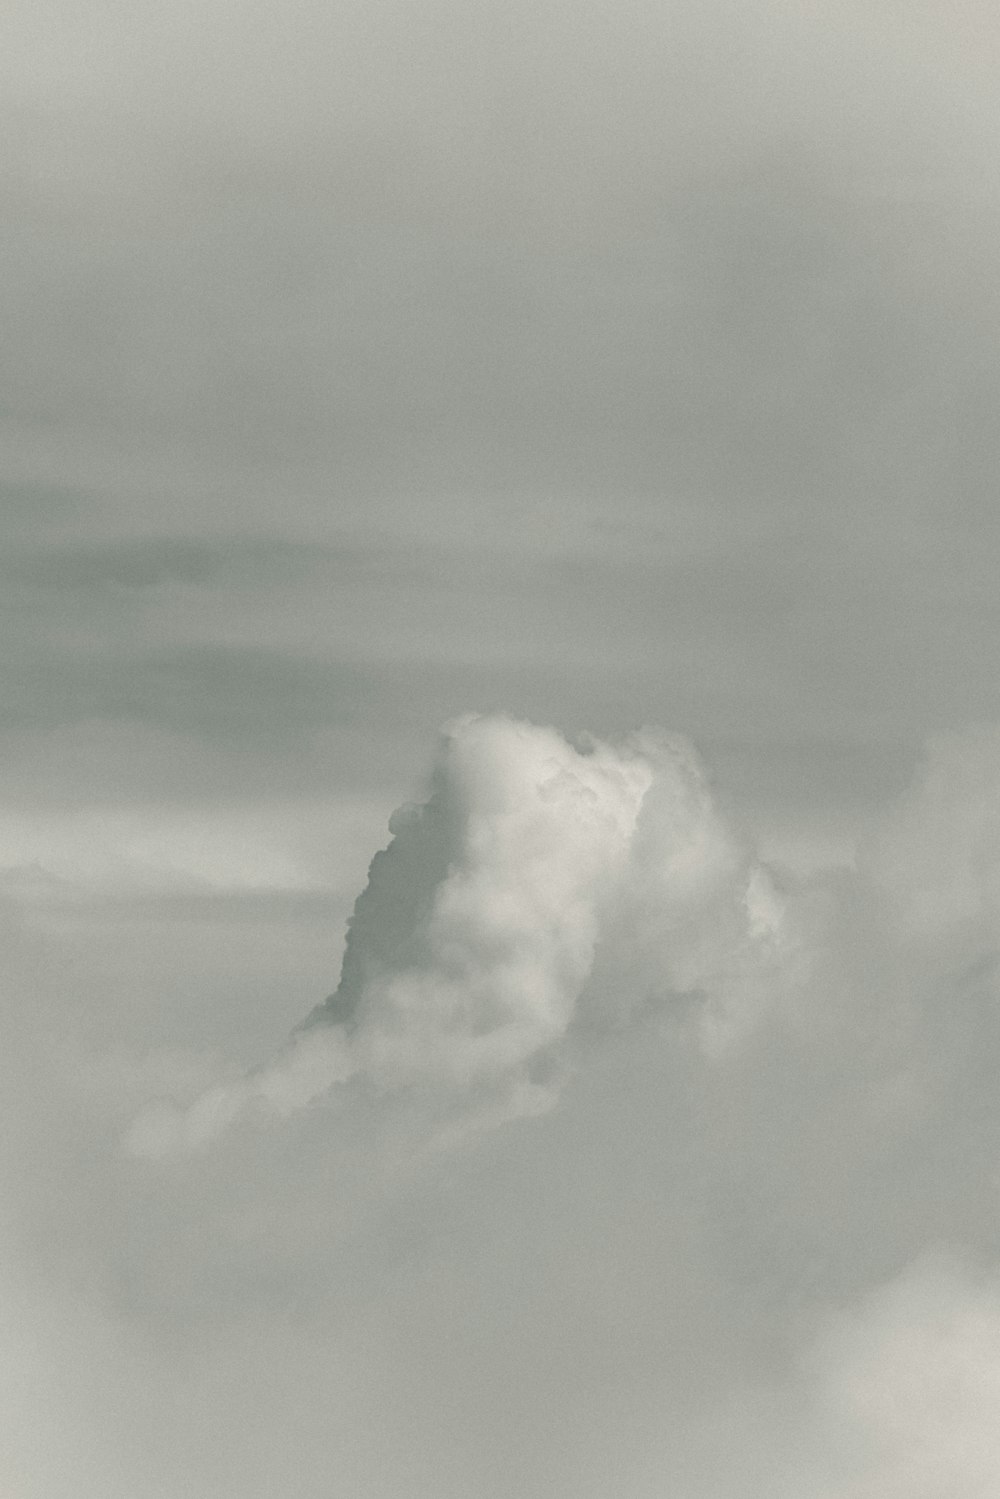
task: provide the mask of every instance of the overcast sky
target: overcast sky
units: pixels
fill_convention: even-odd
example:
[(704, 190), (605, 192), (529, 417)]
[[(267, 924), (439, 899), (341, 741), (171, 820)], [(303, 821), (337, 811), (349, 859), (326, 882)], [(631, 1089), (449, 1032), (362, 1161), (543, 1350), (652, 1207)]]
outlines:
[(862, 1499), (993, 1499), (1000, 1485), (996, 1063), (1000, 1063), (1000, 599), (997, 15), (983, 0), (402, 0), (6, 1), (0, 32), (0, 762), (0, 927), (4, 933), (0, 1273), (0, 1495), (8, 1499)]

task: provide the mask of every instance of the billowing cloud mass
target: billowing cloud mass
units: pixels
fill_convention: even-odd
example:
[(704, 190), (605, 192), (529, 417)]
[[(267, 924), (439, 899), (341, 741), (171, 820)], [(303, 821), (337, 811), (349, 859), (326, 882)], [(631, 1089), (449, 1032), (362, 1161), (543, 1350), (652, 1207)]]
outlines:
[(426, 802), (399, 807), (390, 820), (391, 843), (373, 859), (367, 885), (354, 907), (338, 989), (300, 1026), (281, 1055), (245, 1076), (220, 1083), (182, 1110), (168, 1104), (143, 1114), (129, 1135), (134, 1150), (153, 1154), (204, 1143), (254, 1104), (288, 1114), (350, 1079), (363, 1078), (380, 1091), (436, 1089), (461, 1104), (470, 1119), (493, 1120), (545, 1111), (557, 1098), (574, 1031), (618, 1025), (650, 1006), (686, 999), (696, 1004), (702, 1040), (709, 1050), (725, 1045), (772, 994), (789, 955), (787, 925), (780, 896), (766, 870), (749, 856), (717, 810), (699, 757), (685, 740), (656, 730), (637, 732), (615, 747), (590, 738), (577, 749), (555, 731), (502, 717), (469, 715), (445, 730)]
[[(423, 798), (398, 810), (353, 910), (337, 989), (259, 1066), (155, 1048), (95, 1056), (64, 1022), (58, 1051), (27, 1014), (4, 1061), (8, 1118), (37, 1109), (37, 1077), (59, 1103), (29, 1208), (32, 1260), (60, 1283), (93, 1285), (25, 1370), (42, 1390), (53, 1358), (89, 1371), (70, 1402), (84, 1439), (25, 1442), (12, 1473), (30, 1475), (40, 1443), (57, 1478), (83, 1452), (99, 1494), (112, 1450), (137, 1494), (319, 1498), (338, 1486), (388, 1499), (461, 1495), (652, 1499), (992, 1499), (998, 1487), (1000, 1051), (1000, 740), (988, 729), (929, 743), (909, 789), (869, 824), (852, 863), (797, 876), (756, 856), (686, 739), (648, 729), (615, 743), (578, 739), (503, 716), (465, 716), (445, 729)], [(21, 1341), (39, 1303), (61, 1305), (23, 1266), (0, 1295), (3, 1324)], [(27, 979), (40, 957), (12, 924), (8, 946)], [(156, 1480), (136, 1485), (153, 1444)]]
[[(1000, 1395), (1000, 1266), (996, 1266), (1000, 1112), (993, 1101), (1000, 1051), (996, 974), (1000, 933), (1000, 756), (992, 730), (931, 742), (908, 791), (868, 827), (853, 865), (798, 879), (762, 864), (723, 813), (696, 752), (682, 737), (646, 729), (615, 743), (580, 741), (504, 716), (465, 716), (445, 728), (425, 800), (398, 809), (351, 918), (339, 986), (269, 1062), (206, 1089), (190, 1103), (161, 1104), (139, 1115), (128, 1137), (134, 1153), (164, 1157), (212, 1143), (242, 1116), (287, 1116), (352, 1086), (355, 1108), (386, 1109), (388, 1097), (419, 1099), (419, 1137), (438, 1141), (534, 1114), (540, 1178), (559, 1201), (562, 1172), (587, 1150), (589, 1251), (572, 1241), (558, 1211), (528, 1209), (500, 1183), (469, 1191), (485, 1221), (542, 1241), (548, 1264), (527, 1302), (542, 1330), (518, 1327), (519, 1346), (550, 1340), (569, 1349), (551, 1377), (567, 1380), (577, 1339), (614, 1385), (659, 1388), (670, 1416), (652, 1424), (630, 1409), (644, 1455), (627, 1492), (656, 1494), (666, 1472), (686, 1499), (938, 1499), (990, 1499), (1000, 1482), (996, 1411)], [(428, 1317), (455, 1336), (466, 1285), (457, 1267), (421, 1286)], [(685, 1355), (642, 1354), (644, 1321), (655, 1301)], [(616, 1238), (619, 1213), (655, 1251), (652, 1264)], [(602, 1245), (622, 1262), (608, 1327)], [(619, 1182), (625, 1159), (646, 1159), (639, 1202)], [(572, 1325), (541, 1307), (567, 1295), (567, 1269), (582, 1281), (571, 1299)], [(610, 1438), (595, 1413), (593, 1494)], [(655, 1230), (645, 1222), (658, 1192), (669, 1191), (669, 1208)], [(619, 1337), (636, 1366), (610, 1373)], [(703, 1393), (686, 1411), (680, 1371)], [(607, 1351), (589, 1346), (597, 1327)]]

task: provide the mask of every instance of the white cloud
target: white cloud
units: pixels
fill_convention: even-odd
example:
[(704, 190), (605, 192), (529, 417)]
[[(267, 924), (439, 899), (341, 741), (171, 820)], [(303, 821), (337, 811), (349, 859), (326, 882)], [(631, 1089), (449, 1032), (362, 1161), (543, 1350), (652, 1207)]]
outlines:
[(807, 1368), (814, 1401), (816, 1464), (827, 1473), (798, 1493), (828, 1499), (991, 1499), (1000, 1489), (1000, 1283), (940, 1256), (923, 1258), (852, 1311), (836, 1316), (808, 1355)]
[(129, 1137), (133, 1149), (155, 1152), (211, 1139), (254, 1102), (288, 1113), (351, 1076), (364, 1076), (379, 1090), (432, 1087), (465, 1102), (469, 1115), (492, 1119), (544, 1111), (557, 1097), (571, 1027), (580, 1018), (605, 1027), (670, 996), (698, 996), (704, 1042), (721, 1047), (765, 1005), (776, 984), (787, 943), (783, 903), (763, 867), (754, 863), (718, 813), (697, 757), (684, 740), (649, 730), (613, 746), (593, 740), (577, 750), (554, 731), (499, 717), (466, 716), (445, 731), (427, 802), (401, 807), (391, 820), (392, 843), (376, 857), (351, 922), (339, 988), (275, 1060), (233, 1083), (221, 1083), (184, 1111), (166, 1105), (140, 1119)]
[[(729, 828), (691, 748), (661, 733), (575, 748), (551, 730), (482, 717), (459, 721), (445, 735), (425, 802), (402, 810), (357, 905), (338, 998), (257, 1071), (165, 1051), (136, 1066), (116, 1024), (100, 1069), (56, 948), (41, 999), (37, 950), (11, 930), (7, 971), (34, 1001), (16, 1006), (3, 1064), (5, 1190), (29, 1234), (8, 1256), (31, 1271), (55, 1322), (87, 1302), (75, 1341), (46, 1353), (36, 1387), (59, 1392), (67, 1448), (92, 1462), (81, 1493), (148, 1492), (316, 1496), (342, 1485), (381, 1496), (458, 1494), (709, 1499), (979, 1499), (997, 1492), (998, 1281), (967, 1266), (995, 1260), (1000, 1005), (987, 961), (996, 948), (986, 881), (972, 917), (914, 926), (897, 915), (991, 818), (989, 738), (954, 741), (932, 792), (926, 779), (888, 816), (859, 864), (784, 889)], [(133, 1122), (131, 1157), (116, 1148), (124, 1120), (157, 1091), (194, 1102), (156, 1105)], [(66, 1482), (42, 1464), (24, 1495), (62, 1494)], [(476, 1148), (428, 1152), (428, 1143), (475, 1128)], [(245, 1005), (231, 1016), (233, 1058), (247, 1029)], [(536, 1109), (530, 1124), (486, 1133), (484, 1127)], [(337, 1109), (303, 1107), (333, 1089)], [(954, 1259), (926, 1253), (943, 1241), (959, 1246)], [(21, 1482), (12, 1459), (0, 1481)]]

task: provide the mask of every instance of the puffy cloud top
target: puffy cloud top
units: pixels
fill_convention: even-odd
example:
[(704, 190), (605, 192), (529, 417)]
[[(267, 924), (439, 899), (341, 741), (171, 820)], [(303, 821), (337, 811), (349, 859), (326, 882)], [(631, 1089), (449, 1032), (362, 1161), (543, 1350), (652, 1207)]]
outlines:
[(686, 994), (698, 1000), (705, 1044), (718, 1047), (747, 1021), (774, 982), (776, 957), (785, 939), (782, 902), (764, 868), (752, 861), (719, 814), (698, 759), (686, 740), (646, 730), (614, 746), (590, 738), (577, 749), (553, 730), (502, 717), (469, 715), (445, 729), (426, 802), (402, 806), (390, 820), (391, 843), (372, 860), (367, 886), (355, 903), (338, 988), (293, 1036), (282, 1054), (250, 1075), (212, 1089), (184, 1112), (158, 1109), (139, 1120), (130, 1137), (134, 1149), (157, 1153), (210, 1138), (254, 1101), (287, 1113), (355, 1076), (384, 1091), (408, 1087), (441, 1090), (471, 1118), (506, 1118), (547, 1109), (557, 1097), (573, 1026), (617, 1024), (651, 1003)]

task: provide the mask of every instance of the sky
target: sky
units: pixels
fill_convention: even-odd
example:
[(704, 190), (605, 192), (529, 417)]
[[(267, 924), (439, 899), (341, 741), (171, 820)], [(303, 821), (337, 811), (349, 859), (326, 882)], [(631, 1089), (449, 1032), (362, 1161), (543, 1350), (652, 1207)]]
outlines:
[(0, 50), (0, 932), (0, 1499), (875, 1499), (992, 1499), (1000, 1483), (1000, 1225), (997, 1218), (1000, 1032), (1000, 615), (998, 191), (1000, 25), (986, 0), (370, 0), (6, 2)]

